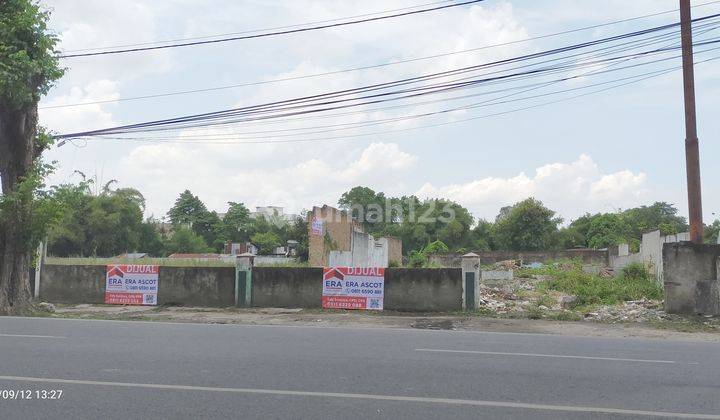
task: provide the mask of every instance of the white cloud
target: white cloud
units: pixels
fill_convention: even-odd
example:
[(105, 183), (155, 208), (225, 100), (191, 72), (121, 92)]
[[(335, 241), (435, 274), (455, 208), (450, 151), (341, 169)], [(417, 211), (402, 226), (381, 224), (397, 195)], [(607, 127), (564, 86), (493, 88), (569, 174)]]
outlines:
[(528, 197), (537, 198), (569, 220), (587, 212), (611, 211), (620, 208), (625, 208), (646, 203), (651, 193), (647, 185), (647, 176), (643, 173), (632, 173), (629, 169), (608, 174), (603, 173), (595, 162), (588, 155), (581, 155), (576, 161), (569, 163), (552, 163), (537, 168), (534, 176), (530, 177), (523, 173), (509, 178), (489, 177), (461, 184), (454, 184), (438, 187), (426, 182), (417, 193), (422, 197), (442, 197), (449, 198), (469, 208), (476, 216), (492, 220), (502, 206), (511, 205)]
[[(61, 133), (78, 131), (115, 125), (112, 115), (101, 103), (76, 107), (47, 108), (39, 110), (41, 124), (47, 128)], [(67, 94), (55, 96), (51, 99), (42, 103), (40, 107), (50, 107), (78, 103), (100, 101), (115, 100), (119, 98), (117, 82), (105, 79), (93, 81), (82, 87), (73, 87)]]
[[(253, 146), (206, 146), (174, 144), (158, 144), (139, 146), (119, 163), (123, 170), (117, 177), (121, 185), (142, 185), (141, 190), (147, 196), (149, 211), (157, 215), (164, 215), (180, 192), (186, 188), (198, 195), (212, 210), (225, 211), (227, 201), (241, 201), (250, 206), (273, 204), (287, 207), (290, 212), (320, 204), (334, 204), (343, 192), (357, 185), (368, 185), (383, 191), (399, 191), (406, 187), (402, 182), (402, 176), (416, 164), (417, 157), (402, 151), (395, 143), (372, 143), (362, 150), (351, 153), (340, 154), (318, 148), (303, 153), (299, 148), (295, 150), (302, 159), (291, 161), (286, 150), (280, 153), (271, 145), (261, 145), (261, 150), (253, 150)], [(280, 166), (265, 163), (276, 159), (286, 160)]]

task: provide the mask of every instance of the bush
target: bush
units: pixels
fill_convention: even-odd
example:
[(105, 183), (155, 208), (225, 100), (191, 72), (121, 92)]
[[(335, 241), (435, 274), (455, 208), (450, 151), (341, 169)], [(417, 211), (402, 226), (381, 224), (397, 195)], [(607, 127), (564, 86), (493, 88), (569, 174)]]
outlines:
[(574, 295), (578, 298), (574, 305), (579, 306), (599, 304), (611, 305), (630, 300), (636, 300), (644, 298), (651, 299), (660, 299), (663, 295), (663, 289), (641, 264), (639, 267), (633, 265), (626, 267), (618, 277), (607, 279), (583, 272), (579, 264), (563, 265), (558, 267), (552, 266), (541, 269), (543, 273), (553, 278), (540, 284), (540, 288), (546, 290), (555, 290)]
[(408, 267), (414, 268), (418, 268), (422, 267), (427, 263), (427, 259), (425, 255), (420, 251), (414, 250), (409, 254), (408, 261)]
[(641, 281), (648, 280), (652, 277), (644, 265), (639, 263), (633, 263), (624, 267), (621, 271), (620, 276), (625, 279), (632, 281)]

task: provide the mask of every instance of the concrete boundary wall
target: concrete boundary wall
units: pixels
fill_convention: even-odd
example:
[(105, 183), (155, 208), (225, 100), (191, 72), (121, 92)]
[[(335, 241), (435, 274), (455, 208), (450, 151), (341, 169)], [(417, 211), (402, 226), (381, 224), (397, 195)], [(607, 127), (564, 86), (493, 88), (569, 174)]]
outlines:
[[(388, 310), (417, 311), (453, 311), (462, 309), (463, 289), (461, 269), (457, 268), (434, 269), (388, 268), (385, 272), (385, 296), (384, 307)], [(229, 307), (235, 305), (236, 272), (234, 267), (174, 267), (160, 266), (158, 288), (158, 304), (215, 307)], [(322, 268), (304, 267), (252, 267), (249, 305), (256, 307), (320, 308), (322, 293)], [(106, 265), (44, 265), (41, 275), (40, 299), (50, 302), (73, 304), (104, 304)]]
[[(235, 273), (234, 267), (173, 267), (161, 266), (159, 270), (158, 287), (158, 304), (171, 304), (193, 306), (224, 307), (234, 305)], [(40, 299), (48, 302), (74, 304), (104, 304), (106, 265), (45, 265), (41, 271), (40, 290)]]
[(252, 288), (251, 305), (257, 307), (313, 308), (321, 308), (323, 268), (289, 267), (252, 267)]
[(462, 309), (463, 290), (462, 281), (462, 271), (458, 268), (430, 269), (396, 268), (391, 268), (385, 270), (385, 309), (391, 310), (414, 311), (454, 311)]
[[(460, 269), (422, 269), (388, 268), (385, 272), (385, 291), (384, 308), (388, 310), (419, 311), (449, 311), (462, 309), (462, 278)], [(253, 267), (252, 272), (252, 307), (321, 308), (322, 286), (322, 268), (297, 268)]]
[(688, 242), (665, 243), (662, 250), (663, 254), (665, 301), (665, 308), (669, 313), (688, 314), (720, 315), (720, 245), (711, 245), (695, 244)]

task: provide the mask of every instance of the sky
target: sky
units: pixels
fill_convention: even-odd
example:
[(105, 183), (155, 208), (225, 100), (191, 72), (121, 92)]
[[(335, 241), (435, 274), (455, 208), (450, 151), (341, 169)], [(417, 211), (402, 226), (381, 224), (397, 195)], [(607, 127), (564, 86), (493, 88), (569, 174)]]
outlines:
[[(255, 124), (172, 133), (176, 142), (93, 139), (53, 147), (45, 156), (59, 165), (49, 184), (80, 182), (79, 170), (102, 183), (117, 179), (117, 186), (137, 188), (146, 196), (146, 216), (163, 217), (181, 192), (188, 188), (214, 210), (224, 213), (230, 200), (250, 206), (277, 205), (292, 213), (324, 204), (335, 205), (342, 193), (359, 184), (393, 196), (447, 197), (467, 207), (476, 218), (494, 219), (500, 208), (532, 196), (556, 211), (568, 222), (587, 212), (610, 212), (659, 201), (672, 202), (687, 216), (682, 75), (677, 71), (605, 92), (507, 114), (461, 121), (468, 118), (523, 107), (523, 103), (490, 109), (458, 111), (425, 119), (402, 120), (355, 137), (291, 143), (215, 144), (182, 141), (188, 139), (308, 126), (366, 121), (441, 109), (439, 104), (415, 105), (398, 110), (364, 110), (351, 115), (289, 123)], [(487, 0), (481, 3), (422, 14), (318, 31), (202, 46), (106, 56), (62, 59), (66, 74), (40, 103), (40, 123), (61, 134), (257, 104), (437, 72), (588, 41), (677, 21), (677, 12), (564, 35), (365, 70), (205, 92), (138, 100), (121, 99), (171, 92), (270, 81), (453, 52), (524, 39), (675, 9), (676, 0), (595, 1), (591, 0)], [(52, 12), (50, 26), (61, 38), (60, 50), (69, 51), (240, 32), (372, 13), (422, 4), (422, 0), (375, 1), (145, 0), (42, 0), (41, 4)], [(720, 217), (720, 140), (720, 82), (720, 60), (696, 65), (696, 88), (703, 188), (703, 207), (706, 223)], [(720, 13), (720, 2), (694, 1), (693, 17)], [(594, 81), (581, 75), (568, 84), (579, 88)], [(681, 66), (679, 58), (663, 63), (665, 67)], [(103, 100), (101, 104), (65, 106)], [(720, 55), (709, 50), (702, 58)]]

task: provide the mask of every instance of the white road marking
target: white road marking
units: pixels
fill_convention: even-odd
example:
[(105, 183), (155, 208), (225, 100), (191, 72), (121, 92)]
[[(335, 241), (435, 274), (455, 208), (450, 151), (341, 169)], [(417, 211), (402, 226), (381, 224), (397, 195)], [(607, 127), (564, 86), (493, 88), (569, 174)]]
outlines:
[(199, 391), (244, 394), (253, 394), (326, 398), (339, 398), (420, 403), (470, 406), (553, 411), (627, 415), (632, 416), (650, 416), (670, 418), (708, 419), (720, 420), (720, 415), (657, 411), (652, 411), (599, 407), (575, 406), (476, 400), (444, 398), (420, 397), (389, 395), (305, 391), (218, 387), (141, 383), (112, 382), (102, 381), (11, 376), (0, 376), (0, 381), (10, 381), (48, 383), (75, 385), (102, 386), (187, 391)]
[[(589, 360), (619, 361), (624, 362), (660, 363), (663, 364), (674, 364), (680, 362), (669, 360), (635, 359), (631, 358), (622, 358), (602, 357), (588, 356), (566, 355), (545, 354), (527, 353), (501, 352), (484, 351), (464, 350), (438, 349), (424, 349), (415, 349), (415, 351), (422, 352), (452, 353), (469, 354), (491, 355), (512, 356), (534, 357), (557, 358), (582, 359)], [(699, 364), (696, 362), (688, 362), (688, 364)]]
[(60, 336), (38, 335), (15, 334), (6, 334), (0, 333), (0, 337), (7, 337), (28, 338), (49, 338), (64, 339), (67, 337)]

